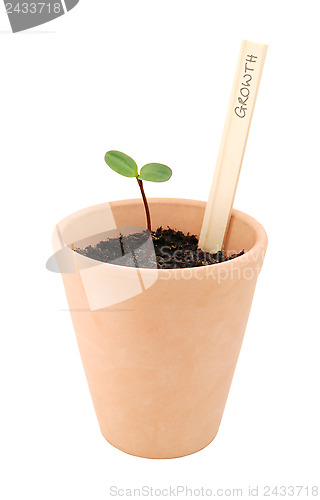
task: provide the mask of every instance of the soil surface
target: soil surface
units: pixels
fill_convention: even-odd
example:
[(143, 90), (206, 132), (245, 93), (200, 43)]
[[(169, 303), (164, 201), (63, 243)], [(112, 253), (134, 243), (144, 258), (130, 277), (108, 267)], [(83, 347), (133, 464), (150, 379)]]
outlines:
[(120, 238), (111, 238), (105, 241), (100, 242), (94, 246), (90, 245), (83, 249), (75, 247), (75, 251), (80, 254), (98, 261), (133, 267), (154, 268), (163, 269), (186, 268), (205, 266), (231, 260), (244, 254), (244, 249), (238, 254), (234, 254), (228, 257), (224, 255), (223, 251), (216, 254), (204, 252), (198, 248), (198, 238), (194, 235), (187, 234), (170, 228), (164, 229), (160, 226), (156, 231), (151, 233), (153, 245), (148, 238), (148, 230), (128, 235), (121, 235)]

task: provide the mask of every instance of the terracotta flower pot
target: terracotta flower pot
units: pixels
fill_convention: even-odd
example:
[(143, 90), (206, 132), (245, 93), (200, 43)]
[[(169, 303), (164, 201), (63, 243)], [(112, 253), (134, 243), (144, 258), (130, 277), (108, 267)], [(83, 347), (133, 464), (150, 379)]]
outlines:
[[(103, 436), (114, 446), (132, 455), (150, 458), (173, 458), (191, 454), (207, 446), (216, 436), (226, 402), (247, 322), (257, 280), (267, 246), (267, 236), (262, 226), (249, 215), (233, 210), (225, 251), (233, 253), (245, 250), (246, 254), (231, 261), (199, 268), (169, 270), (141, 269), (97, 262), (71, 251), (72, 245), (100, 242), (103, 232), (126, 226), (145, 226), (145, 215), (141, 200), (126, 200), (99, 205), (76, 212), (59, 223), (54, 235), (54, 247), (56, 254), (63, 253), (60, 263), (66, 293), (81, 355), (94, 406)], [(162, 225), (199, 235), (205, 207), (205, 202), (179, 199), (150, 199), (153, 229)], [(75, 272), (70, 272), (71, 262)]]

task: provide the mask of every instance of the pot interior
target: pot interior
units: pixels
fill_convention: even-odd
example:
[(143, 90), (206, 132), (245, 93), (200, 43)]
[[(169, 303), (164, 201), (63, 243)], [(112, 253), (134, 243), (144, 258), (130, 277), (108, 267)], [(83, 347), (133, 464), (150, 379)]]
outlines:
[[(135, 232), (145, 230), (145, 215), (143, 203), (140, 199), (111, 202), (95, 206), (76, 212), (62, 221), (59, 226), (63, 240), (66, 245), (83, 248), (88, 245), (94, 245), (102, 240), (119, 235), (119, 230), (127, 234), (131, 231)], [(149, 199), (152, 223), (152, 229), (156, 230), (159, 226), (172, 228), (187, 233), (194, 234), (199, 237), (206, 204), (202, 201), (159, 198), (161, 199)], [(248, 251), (255, 245), (257, 234), (253, 219), (240, 212), (233, 210), (225, 245), (226, 254), (238, 253), (242, 250)]]
[[(199, 237), (205, 210), (206, 203), (202, 201), (174, 199), (150, 199), (150, 207), (152, 222), (152, 229), (155, 230), (160, 226), (172, 228), (187, 233), (194, 234)], [(234, 210), (231, 218), (228, 232), (224, 248), (227, 255), (240, 252), (244, 249), (246, 251), (250, 250), (256, 242), (257, 236), (254, 226), (250, 224), (245, 215), (238, 211)], [(145, 227), (145, 217), (143, 204), (138, 200), (128, 206), (118, 204), (114, 205), (111, 203), (116, 223), (118, 227), (132, 225)]]

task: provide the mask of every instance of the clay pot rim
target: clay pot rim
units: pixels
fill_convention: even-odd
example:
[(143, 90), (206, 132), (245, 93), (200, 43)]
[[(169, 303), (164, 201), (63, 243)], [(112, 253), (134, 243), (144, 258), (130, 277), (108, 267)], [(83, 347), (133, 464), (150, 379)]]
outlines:
[[(249, 225), (254, 229), (256, 237), (255, 243), (250, 250), (246, 251), (243, 255), (235, 259), (224, 262), (214, 264), (215, 269), (223, 270), (224, 267), (226, 270), (236, 262), (240, 268), (245, 267), (251, 261), (257, 261), (258, 255), (266, 251), (268, 240), (266, 232), (263, 226), (255, 219), (249, 215), (239, 210), (233, 209), (232, 216), (242, 220), (245, 224)], [(68, 220), (68, 223), (72, 223), (72, 219), (78, 218), (83, 212), (96, 211), (107, 204), (111, 204), (111, 207), (139, 204), (143, 207), (141, 198), (134, 198), (132, 199), (116, 200), (91, 206), (77, 211), (64, 218), (64, 221)], [(148, 198), (148, 203), (166, 204), (173, 202), (177, 204), (193, 206), (206, 205), (206, 201), (181, 198), (168, 198)], [(143, 268), (139, 268), (139, 271), (145, 273), (151, 272), (183, 274), (187, 268), (165, 269)], [(134, 267), (118, 265), (109, 263), (104, 263), (104, 265), (111, 266), (121, 272), (132, 272), (136, 273), (137, 269)], [(197, 273), (206, 273), (210, 266), (189, 267), (187, 270), (197, 270)], [(95, 261), (100, 264), (102, 262)]]

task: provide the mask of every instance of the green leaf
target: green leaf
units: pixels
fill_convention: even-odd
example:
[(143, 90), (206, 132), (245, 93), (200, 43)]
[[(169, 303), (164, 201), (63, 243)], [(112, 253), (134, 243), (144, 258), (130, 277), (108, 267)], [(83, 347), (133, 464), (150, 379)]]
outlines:
[(151, 163), (144, 165), (141, 169), (138, 179), (149, 181), (158, 182), (163, 182), (169, 180), (172, 174), (172, 170), (165, 165), (156, 163)]
[(125, 154), (118, 151), (108, 151), (105, 156), (105, 160), (109, 167), (118, 173), (124, 176), (129, 177), (138, 177), (138, 169), (137, 165), (133, 159)]

